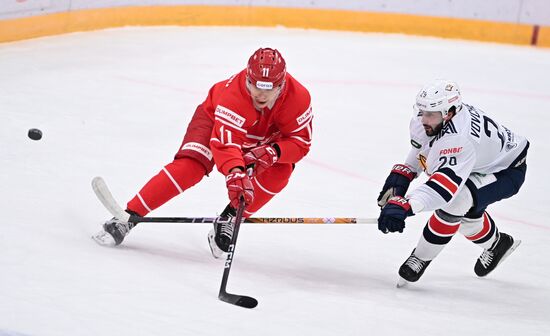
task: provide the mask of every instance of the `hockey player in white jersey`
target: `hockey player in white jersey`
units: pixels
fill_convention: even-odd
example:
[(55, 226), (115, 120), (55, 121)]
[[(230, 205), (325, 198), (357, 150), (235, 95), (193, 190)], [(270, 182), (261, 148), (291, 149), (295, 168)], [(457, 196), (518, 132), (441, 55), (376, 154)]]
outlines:
[[(413, 116), (410, 123), (411, 149), (404, 164), (396, 164), (386, 180), (377, 200), (381, 210), (377, 227), (383, 232), (403, 232), (406, 218), (423, 211), (433, 211), (415, 249), (399, 269), (400, 284), (417, 281), (431, 262), (458, 231), (469, 240), (484, 249), (474, 267), (475, 273), (482, 278), (495, 269), (521, 242), (509, 235), (499, 231), (494, 221), (486, 210), (488, 205), (517, 194), (525, 179), (527, 150), (529, 146), (528, 140), (495, 121), (478, 108), (463, 103), (460, 91), (456, 83), (445, 80), (437, 80), (422, 88), (416, 98)], [(429, 177), (426, 182), (407, 194), (409, 184), (423, 170)]]

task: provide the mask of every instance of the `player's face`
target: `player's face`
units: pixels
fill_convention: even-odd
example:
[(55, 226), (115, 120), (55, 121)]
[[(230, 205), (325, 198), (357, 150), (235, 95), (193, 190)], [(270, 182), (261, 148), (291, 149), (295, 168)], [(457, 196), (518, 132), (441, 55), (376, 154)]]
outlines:
[(433, 112), (423, 111), (422, 114), (421, 120), (425, 131), (428, 136), (432, 136), (437, 135), (443, 126), (443, 118), (441, 112)]
[(254, 107), (257, 109), (262, 109), (266, 107), (271, 103), (275, 101), (279, 94), (281, 89), (281, 85), (275, 88), (271, 89), (260, 89), (255, 86), (248, 78), (247, 81), (247, 87), (250, 93)]

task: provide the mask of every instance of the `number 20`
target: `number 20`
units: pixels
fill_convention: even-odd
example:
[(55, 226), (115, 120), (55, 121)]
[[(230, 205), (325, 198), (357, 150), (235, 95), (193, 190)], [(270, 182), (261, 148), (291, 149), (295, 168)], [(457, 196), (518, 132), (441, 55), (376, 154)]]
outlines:
[(448, 163), (449, 166), (456, 166), (457, 162), (456, 156), (455, 158), (454, 156), (450, 157), (443, 156), (439, 158), (439, 161), (442, 161), (441, 165), (438, 167), (438, 171), (440, 169)]

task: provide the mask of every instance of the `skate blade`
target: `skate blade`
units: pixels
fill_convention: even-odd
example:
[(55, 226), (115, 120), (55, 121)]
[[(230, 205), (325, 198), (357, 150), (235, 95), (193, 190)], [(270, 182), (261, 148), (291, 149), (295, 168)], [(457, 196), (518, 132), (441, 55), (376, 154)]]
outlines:
[(514, 242), (513, 244), (503, 256), (501, 259), (492, 271), (488, 273), (483, 276), (479, 276), (481, 277), (485, 277), (494, 272), (503, 262), (521, 243), (521, 240), (514, 240)]
[(108, 233), (104, 231), (101, 231), (91, 236), (93, 237), (90, 237), (97, 243), (102, 246), (112, 247), (116, 246), (116, 243), (113, 237)]
[(399, 277), (399, 278), (396, 285), (397, 288), (401, 288), (406, 286), (410, 283), (408, 281), (401, 277)]
[[(520, 245), (522, 241), (520, 240), (514, 240), (514, 242), (513, 244), (507, 252), (506, 252), (497, 265), (497, 267), (513, 252), (514, 252), (516, 248)], [(496, 267), (495, 268), (496, 270)]]
[(225, 259), (224, 256), (225, 256), (225, 252), (219, 248), (215, 242), (214, 237), (210, 232), (207, 237), (211, 253), (214, 258), (219, 260), (221, 259)]

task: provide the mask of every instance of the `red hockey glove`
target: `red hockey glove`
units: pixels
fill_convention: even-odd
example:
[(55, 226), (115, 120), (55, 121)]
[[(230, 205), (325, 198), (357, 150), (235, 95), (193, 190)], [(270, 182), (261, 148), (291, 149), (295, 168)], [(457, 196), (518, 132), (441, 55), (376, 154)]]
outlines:
[(278, 154), (276, 150), (273, 146), (269, 145), (265, 145), (258, 147), (254, 148), (244, 155), (245, 165), (248, 167), (252, 165), (254, 166), (254, 175), (260, 175), (267, 169), (277, 162), (279, 158)]
[(399, 231), (398, 232), (402, 233), (405, 226), (405, 220), (408, 216), (412, 216), (413, 214), (411, 207), (407, 199), (400, 196), (395, 196), (390, 198), (385, 206), (381, 210), (380, 215), (378, 219), (378, 229), (384, 233), (393, 232)]
[(254, 193), (253, 186), (249, 178), (246, 173), (242, 172), (236, 172), (226, 175), (226, 184), (231, 205), (236, 210), (239, 206), (239, 201), (241, 196), (244, 197), (245, 205), (246, 207), (253, 202), (254, 197)]
[(410, 182), (416, 177), (416, 173), (413, 172), (408, 166), (400, 164), (395, 164), (392, 169), (391, 172), (387, 178), (377, 200), (378, 206), (383, 207), (388, 201), (391, 197), (396, 196), (405, 196), (409, 186)]

